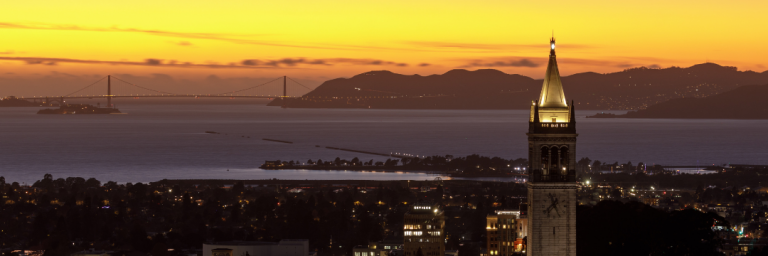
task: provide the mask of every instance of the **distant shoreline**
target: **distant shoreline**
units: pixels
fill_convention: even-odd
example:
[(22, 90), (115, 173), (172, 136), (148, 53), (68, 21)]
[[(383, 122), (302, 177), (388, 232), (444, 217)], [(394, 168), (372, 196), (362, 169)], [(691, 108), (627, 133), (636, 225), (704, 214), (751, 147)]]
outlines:
[(448, 174), (456, 172), (454, 171), (444, 170), (444, 168), (435, 168), (428, 171), (429, 167), (421, 168), (403, 168), (403, 166), (394, 166), (390, 167), (384, 166), (347, 166), (343, 167), (335, 166), (310, 166), (307, 165), (303, 166), (296, 166), (274, 167), (268, 167), (260, 166), (259, 169), (266, 170), (306, 170), (329, 171), (358, 171), (395, 172), (416, 172), (435, 173), (439, 173)]
[(263, 167), (263, 166), (258, 169), (267, 170), (301, 170), (324, 171), (345, 171), (368, 172), (378, 172), (395, 173), (399, 172), (408, 173), (443, 174), (453, 177), (485, 178), (498, 178), (527, 176), (522, 174), (479, 174), (473, 173), (467, 174), (456, 171), (444, 170), (444, 168), (431, 168), (424, 166), (421, 168), (416, 168), (401, 166), (393, 166), (389, 167), (383, 166), (375, 167), (377, 166), (350, 166), (342, 168), (335, 166), (301, 166), (271, 167)]

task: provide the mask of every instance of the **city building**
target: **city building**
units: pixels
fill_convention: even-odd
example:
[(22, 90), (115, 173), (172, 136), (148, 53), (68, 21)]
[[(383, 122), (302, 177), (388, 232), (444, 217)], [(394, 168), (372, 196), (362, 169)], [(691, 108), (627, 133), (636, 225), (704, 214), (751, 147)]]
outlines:
[(358, 245), (353, 248), (353, 256), (385, 256), (397, 254), (397, 250), (398, 251), (402, 250), (403, 244), (401, 240), (386, 240), (378, 242), (372, 242), (367, 246)]
[(375, 249), (392, 250), (402, 249), (403, 247), (403, 241), (401, 240), (384, 240), (382, 241), (376, 242), (372, 242), (370, 246), (371, 246)]
[(404, 248), (405, 256), (444, 256), (445, 251), (444, 226), (445, 221), (443, 212), (438, 205), (429, 203), (415, 203), (404, 216)]
[(242, 241), (218, 242), (203, 244), (203, 256), (242, 256), (246, 255), (255, 256), (309, 256), (309, 241), (305, 239), (284, 239), (279, 242)]
[(353, 255), (356, 256), (387, 256), (389, 251), (390, 250), (378, 249), (372, 246), (364, 246), (358, 245), (353, 248)]
[(523, 238), (527, 236), (527, 223), (526, 219), (521, 219), (520, 211), (501, 210), (487, 216), (487, 223), (486, 227), (487, 233), (487, 253), (492, 256), (496, 255), (505, 256), (509, 256), (517, 252), (522, 252), (523, 248), (522, 244)]
[(528, 200), (528, 221), (527, 256), (576, 256), (576, 207), (578, 186), (575, 173), (576, 161), (576, 122), (573, 101), (568, 106), (563, 89), (556, 60), (555, 47), (555, 39), (551, 38), (550, 44), (551, 48), (548, 65), (544, 79), (540, 98), (532, 102), (528, 136), (529, 163)]
[(112, 251), (104, 251), (92, 249), (88, 250), (86, 250), (70, 254), (70, 256), (111, 256), (115, 253)]

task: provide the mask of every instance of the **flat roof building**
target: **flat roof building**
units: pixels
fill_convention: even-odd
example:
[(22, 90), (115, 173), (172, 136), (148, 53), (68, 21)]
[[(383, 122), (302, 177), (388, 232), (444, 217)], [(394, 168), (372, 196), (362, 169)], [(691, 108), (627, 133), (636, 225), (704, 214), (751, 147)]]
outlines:
[(439, 205), (428, 203), (418, 203), (413, 205), (409, 211), (404, 215), (404, 248), (405, 256), (444, 256), (445, 252), (444, 225), (444, 213)]
[(203, 244), (203, 256), (242, 256), (246, 255), (253, 256), (309, 256), (309, 242), (305, 239), (284, 239), (279, 242), (242, 241), (216, 242), (210, 244), (206, 243)]
[(487, 216), (487, 251), (489, 256), (509, 256), (514, 253), (523, 251), (523, 238), (527, 236), (527, 219), (521, 217), (520, 211), (499, 210), (494, 213)]

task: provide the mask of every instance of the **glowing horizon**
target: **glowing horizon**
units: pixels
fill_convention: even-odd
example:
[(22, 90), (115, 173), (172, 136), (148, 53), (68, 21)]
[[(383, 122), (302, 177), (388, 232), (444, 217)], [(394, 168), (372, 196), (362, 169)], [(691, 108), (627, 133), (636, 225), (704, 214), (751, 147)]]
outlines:
[[(723, 4), (682, 1), (671, 3), (664, 1), (625, 2), (599, 1), (550, 1), (543, 3), (500, 1), (465, 2), (457, 1), (390, 1), (383, 3), (347, 1), (291, 1), (269, 2), (241, 1), (195, 2), (138, 0), (128, 4), (98, 1), (77, 1), (73, 4), (54, 1), (29, 2), (19, 1), (6, 3), (1, 13), (0, 28), (4, 39), (0, 44), (0, 81), (11, 79), (15, 81), (44, 76), (91, 76), (113, 74), (129, 74), (139, 76), (158, 74), (193, 80), (209, 77), (272, 77), (287, 75), (318, 83), (335, 77), (346, 77), (372, 70), (389, 70), (397, 73), (427, 75), (444, 73), (457, 67), (471, 70), (489, 68), (540, 79), (544, 76), (552, 30), (559, 43), (557, 49), (562, 75), (591, 71), (604, 73), (642, 66), (656, 68), (691, 65), (708, 62), (761, 72), (767, 68), (760, 61), (767, 58), (768, 52), (753, 47), (768, 43), (768, 36), (754, 31), (768, 2), (750, 1)], [(15, 89), (6, 83), (3, 88)]]

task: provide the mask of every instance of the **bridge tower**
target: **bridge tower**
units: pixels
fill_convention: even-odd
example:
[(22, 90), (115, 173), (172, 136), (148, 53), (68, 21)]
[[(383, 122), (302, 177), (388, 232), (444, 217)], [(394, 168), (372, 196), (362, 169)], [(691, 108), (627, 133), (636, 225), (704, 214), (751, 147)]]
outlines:
[(108, 83), (107, 100), (107, 107), (110, 108), (112, 107), (111, 100), (112, 100), (111, 87), (111, 75), (108, 75)]
[(287, 76), (284, 76), (283, 91), (283, 96), (281, 101), (282, 105), (281, 108), (287, 108), (286, 102), (287, 98), (286, 99), (287, 95)]
[(576, 124), (573, 101), (569, 107), (565, 98), (556, 60), (555, 49), (555, 41), (553, 37), (550, 42), (551, 50), (541, 93), (539, 100), (533, 101), (531, 107), (528, 136), (529, 163), (528, 200), (529, 205), (527, 251), (527, 256), (576, 256), (576, 216), (577, 190), (578, 186), (575, 173), (576, 159)]

